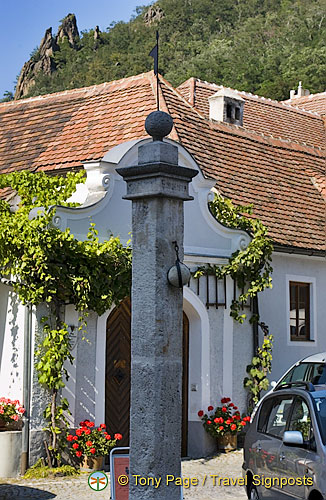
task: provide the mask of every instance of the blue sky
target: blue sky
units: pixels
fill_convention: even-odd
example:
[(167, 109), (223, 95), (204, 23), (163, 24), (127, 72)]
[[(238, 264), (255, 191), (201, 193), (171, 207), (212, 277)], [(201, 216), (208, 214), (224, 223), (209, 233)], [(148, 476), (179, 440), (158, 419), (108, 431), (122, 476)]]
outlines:
[(121, 20), (128, 21), (135, 12), (135, 8), (140, 5), (148, 5), (153, 2), (149, 0), (91, 0), (56, 0), (52, 2), (47, 2), (43, 0), (15, 0), (11, 2), (0, 1), (1, 8), (0, 29), (0, 99), (6, 90), (13, 91), (16, 78), (24, 63), (28, 60), (33, 49), (38, 46), (47, 28), (52, 27), (53, 33), (56, 33), (60, 20), (70, 13), (74, 13), (77, 18), (78, 31), (94, 28), (97, 24), (103, 32), (112, 22)]

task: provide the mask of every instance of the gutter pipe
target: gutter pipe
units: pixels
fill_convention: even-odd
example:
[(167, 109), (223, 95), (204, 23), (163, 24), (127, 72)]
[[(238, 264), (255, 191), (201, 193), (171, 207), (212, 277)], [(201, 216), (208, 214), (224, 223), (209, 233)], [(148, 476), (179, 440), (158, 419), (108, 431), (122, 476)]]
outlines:
[(31, 382), (31, 343), (32, 321), (32, 309), (30, 304), (25, 305), (24, 326), (24, 353), (23, 376), (23, 405), (26, 411), (23, 417), (22, 440), (21, 469), (21, 474), (24, 475), (29, 465), (29, 452), (30, 430), (30, 404)]
[[(255, 356), (257, 352), (259, 343), (258, 323), (258, 321), (254, 321), (252, 326), (253, 330), (253, 356)], [(258, 318), (259, 312), (258, 299), (258, 295), (253, 296), (253, 315), (256, 315)]]

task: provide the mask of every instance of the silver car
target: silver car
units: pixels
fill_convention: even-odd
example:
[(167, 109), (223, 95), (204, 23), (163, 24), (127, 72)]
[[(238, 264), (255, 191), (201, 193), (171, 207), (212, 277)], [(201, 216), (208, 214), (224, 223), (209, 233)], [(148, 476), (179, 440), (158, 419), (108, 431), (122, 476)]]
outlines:
[(252, 500), (263, 499), (295, 499), (318, 500), (326, 499), (326, 386), (319, 385), (315, 388), (310, 382), (292, 382), (267, 395), (259, 406), (255, 416), (247, 432), (244, 447), (244, 454), (243, 473), (246, 478), (246, 489), (248, 498)]
[(311, 382), (315, 385), (326, 385), (326, 352), (322, 352), (306, 357), (298, 361), (288, 369), (282, 377), (277, 381), (271, 381), (271, 388), (268, 393), (263, 396), (254, 409), (251, 416), (251, 423), (260, 405), (267, 395), (285, 385), (291, 382), (304, 381)]

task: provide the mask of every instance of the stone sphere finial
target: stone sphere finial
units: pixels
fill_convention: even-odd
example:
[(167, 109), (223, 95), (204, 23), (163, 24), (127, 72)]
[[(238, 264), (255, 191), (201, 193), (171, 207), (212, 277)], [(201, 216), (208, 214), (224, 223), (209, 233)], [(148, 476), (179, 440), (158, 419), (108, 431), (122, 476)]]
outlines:
[(171, 131), (173, 127), (173, 119), (169, 114), (162, 111), (154, 111), (147, 116), (145, 123), (145, 129), (148, 134), (153, 137), (153, 141), (162, 141), (164, 137), (168, 135)]

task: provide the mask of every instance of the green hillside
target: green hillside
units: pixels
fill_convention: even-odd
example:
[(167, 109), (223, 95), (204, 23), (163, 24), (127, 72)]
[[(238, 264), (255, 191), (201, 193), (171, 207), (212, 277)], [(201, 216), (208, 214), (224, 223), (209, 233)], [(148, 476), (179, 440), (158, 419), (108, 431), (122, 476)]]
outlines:
[[(162, 75), (176, 86), (191, 76), (276, 99), (285, 99), (289, 97), (289, 90), (297, 86), (300, 79), (303, 86), (313, 92), (324, 91), (326, 86), (326, 0), (158, 0), (148, 14), (148, 7), (138, 7), (136, 16), (128, 22), (114, 23), (94, 38), (94, 29), (81, 33), (73, 48), (66, 38), (59, 45), (59, 49), (52, 55), (56, 69), (50, 76), (39, 72), (28, 95), (36, 95), (91, 85), (118, 79), (152, 69), (153, 59), (147, 56), (155, 42), (155, 30), (160, 29), (160, 55), (159, 68)], [(37, 59), (37, 52), (32, 56)]]

